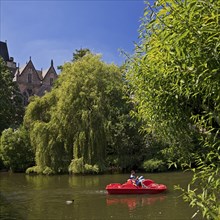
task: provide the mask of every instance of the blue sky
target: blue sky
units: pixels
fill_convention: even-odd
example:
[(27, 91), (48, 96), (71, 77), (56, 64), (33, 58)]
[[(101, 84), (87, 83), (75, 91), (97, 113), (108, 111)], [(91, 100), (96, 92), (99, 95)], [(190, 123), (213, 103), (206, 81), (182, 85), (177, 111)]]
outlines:
[(36, 69), (45, 69), (49, 67), (51, 58), (54, 60), (54, 65), (57, 66), (69, 61), (72, 59), (72, 55), (75, 49), (88, 48), (95, 53), (99, 53), (103, 55), (103, 60), (108, 63), (112, 62), (119, 65), (123, 63), (124, 58), (118, 50), (122, 49), (132, 55), (134, 48), (134, 42), (138, 42), (138, 30), (145, 6), (144, 1), (140, 0), (80, 0), (55, 0), (57, 1), (49, 0), (26, 0), (22, 1), (18, 0), (0, 0), (0, 41), (7, 41), (10, 56), (14, 57), (15, 61), (21, 66), (28, 62), (30, 55)]

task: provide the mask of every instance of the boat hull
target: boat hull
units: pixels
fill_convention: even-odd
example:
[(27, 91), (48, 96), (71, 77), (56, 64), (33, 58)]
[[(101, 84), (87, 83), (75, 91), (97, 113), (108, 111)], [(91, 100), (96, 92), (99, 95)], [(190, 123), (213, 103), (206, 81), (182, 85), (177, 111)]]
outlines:
[(167, 190), (167, 187), (163, 184), (159, 184), (155, 183), (151, 180), (146, 180), (144, 186), (145, 187), (134, 185), (129, 179), (129, 181), (123, 184), (117, 183), (112, 183), (106, 186), (106, 189), (109, 194), (156, 194), (161, 193)]

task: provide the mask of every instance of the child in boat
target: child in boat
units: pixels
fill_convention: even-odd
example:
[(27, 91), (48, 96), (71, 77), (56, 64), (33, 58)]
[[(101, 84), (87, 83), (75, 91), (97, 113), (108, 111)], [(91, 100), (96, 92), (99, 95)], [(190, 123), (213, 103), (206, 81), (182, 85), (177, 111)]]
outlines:
[(133, 171), (132, 169), (131, 174), (129, 180), (136, 186), (138, 186), (140, 184), (140, 180), (138, 176), (136, 178), (135, 173), (134, 169)]
[(136, 182), (137, 182), (138, 177), (135, 176), (135, 172), (136, 171), (132, 170), (129, 178), (128, 181), (130, 181), (132, 184), (137, 186)]
[(130, 178), (131, 180), (135, 180), (136, 179), (135, 172), (133, 169), (131, 172)]

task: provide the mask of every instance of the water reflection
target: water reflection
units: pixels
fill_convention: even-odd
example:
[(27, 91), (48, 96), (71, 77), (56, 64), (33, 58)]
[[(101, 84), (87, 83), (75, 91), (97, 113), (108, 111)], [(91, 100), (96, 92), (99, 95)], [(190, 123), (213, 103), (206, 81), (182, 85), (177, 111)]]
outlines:
[(23, 218), (21, 214), (20, 215), (19, 210), (16, 210), (15, 207), (14, 207), (12, 202), (5, 197), (2, 193), (1, 191), (0, 194), (0, 219), (2, 220), (6, 220), (11, 219), (9, 220), (18, 219), (23, 220)]
[(156, 203), (159, 203), (165, 200), (166, 198), (166, 196), (164, 195), (158, 195), (144, 196), (140, 195), (142, 196), (136, 196), (122, 197), (118, 197), (114, 196), (114, 197), (107, 196), (106, 201), (106, 203), (108, 206), (122, 204), (126, 204), (129, 210), (131, 211), (137, 208), (138, 207), (148, 206), (152, 205)]
[[(109, 220), (116, 219), (120, 220), (135, 219), (141, 219), (150, 220), (154, 219), (161, 220), (186, 220), (191, 218), (195, 211), (192, 209), (178, 197), (180, 193), (173, 190), (173, 184), (183, 184), (187, 187), (187, 183), (191, 177), (187, 173), (177, 173), (148, 174), (148, 177), (155, 180), (155, 182), (161, 182), (166, 184), (169, 188), (169, 192), (155, 195), (109, 195), (105, 189), (106, 185), (112, 182), (122, 182), (127, 178), (126, 174), (115, 175), (79, 176), (59, 175), (61, 176), (30, 176), (23, 174), (0, 173), (0, 219), (6, 220), (11, 219), (37, 219), (47, 219), (60, 220), (64, 219), (85, 220), (93, 220), (102, 219)], [(65, 201), (75, 200), (71, 205), (67, 205)], [(196, 216), (195, 219), (202, 219), (201, 216)]]
[(86, 176), (69, 176), (68, 181), (69, 185), (71, 188), (75, 188), (81, 186), (85, 187), (85, 188), (99, 185), (100, 178), (98, 177), (100, 176), (93, 176), (90, 175)]
[(41, 175), (25, 175), (25, 178), (27, 182), (29, 187), (33, 187), (35, 189), (41, 189), (43, 187), (50, 187), (52, 183), (53, 185), (54, 179), (49, 176), (43, 176), (43, 179)]

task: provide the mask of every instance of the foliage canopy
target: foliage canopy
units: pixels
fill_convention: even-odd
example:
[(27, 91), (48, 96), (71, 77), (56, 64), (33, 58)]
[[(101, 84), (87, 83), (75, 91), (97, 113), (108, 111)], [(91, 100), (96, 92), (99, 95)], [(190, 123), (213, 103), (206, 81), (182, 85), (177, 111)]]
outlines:
[[(131, 131), (127, 127), (131, 119), (129, 115), (130, 107), (123, 96), (124, 82), (120, 68), (112, 64), (106, 64), (100, 60), (99, 56), (88, 53), (73, 62), (66, 63), (62, 68), (62, 72), (59, 77), (53, 90), (41, 98), (37, 98), (29, 104), (25, 116), (24, 124), (30, 131), (31, 142), (35, 150), (37, 168), (32, 168), (40, 172), (44, 172), (44, 170), (50, 168), (52, 173), (67, 171), (75, 173), (102, 172), (106, 167), (110, 161), (108, 155), (115, 153), (119, 157), (122, 148), (125, 149), (129, 147), (129, 139), (136, 141), (132, 137)], [(141, 141), (137, 140), (136, 144)], [(124, 165), (128, 166), (128, 162)]]
[[(194, 162), (196, 164), (198, 173), (194, 175), (195, 181), (199, 179), (200, 183), (199, 187), (202, 191), (202, 195), (193, 190), (194, 184), (193, 180), (191, 188), (184, 196), (189, 201), (192, 206), (196, 205), (203, 215), (210, 219), (219, 217), (219, 200), (220, 186), (219, 177), (220, 123), (219, 119), (220, 111), (220, 95), (219, 91), (220, 85), (220, 59), (219, 55), (220, 49), (220, 28), (219, 21), (220, 1), (184, 0), (160, 0), (155, 2), (153, 8), (149, 5), (146, 7), (140, 31), (140, 35), (141, 43), (137, 46), (135, 55), (129, 63), (129, 70), (126, 78), (131, 82), (134, 96), (134, 100), (137, 104), (138, 110), (138, 116), (145, 121), (145, 130), (150, 132), (169, 147), (164, 149), (163, 153), (173, 159), (177, 158), (179, 164)], [(212, 183), (212, 188), (207, 181), (207, 176)]]
[(1, 56), (0, 59), (0, 109), (0, 134), (1, 134), (3, 130), (8, 128), (11, 127), (18, 127), (22, 122), (24, 113), (23, 100), (21, 95), (19, 92), (18, 88), (14, 82), (13, 81), (13, 77)]

